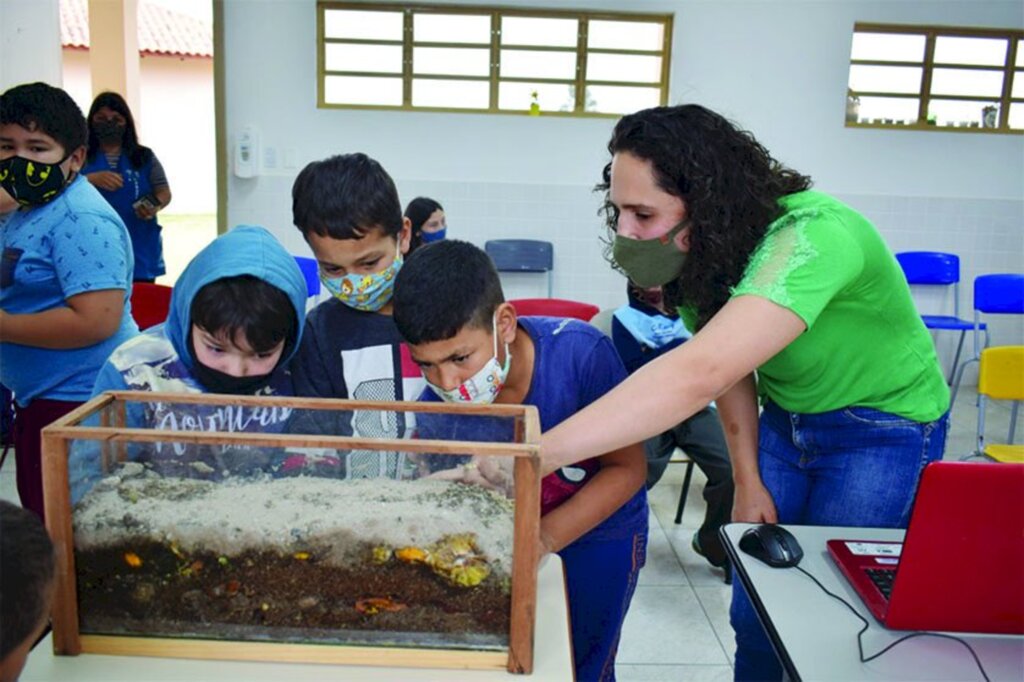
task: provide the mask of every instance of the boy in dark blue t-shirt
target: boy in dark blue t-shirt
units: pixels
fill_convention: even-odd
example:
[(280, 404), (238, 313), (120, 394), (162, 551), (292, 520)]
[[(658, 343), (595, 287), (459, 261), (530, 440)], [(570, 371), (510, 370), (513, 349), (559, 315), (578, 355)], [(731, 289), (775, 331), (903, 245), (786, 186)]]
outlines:
[[(497, 273), (487, 254), (467, 242), (447, 240), (424, 246), (411, 256), (397, 278), (394, 299), (394, 319), (429, 387), (419, 399), (430, 401), (521, 404), (537, 406), (542, 429), (548, 430), (606, 393), (627, 375), (608, 338), (590, 325), (574, 320), (540, 317), (518, 318), (511, 304), (505, 302)], [(556, 551), (565, 562), (576, 673), (579, 680), (614, 680), (614, 661), (622, 625), (646, 552), (648, 511), (644, 486), (646, 466), (642, 445), (636, 444), (552, 473), (542, 480), (541, 555)], [(423, 416), (417, 428), (421, 437), (450, 437), (449, 425)], [(472, 434), (460, 434), (460, 439), (476, 440)]]

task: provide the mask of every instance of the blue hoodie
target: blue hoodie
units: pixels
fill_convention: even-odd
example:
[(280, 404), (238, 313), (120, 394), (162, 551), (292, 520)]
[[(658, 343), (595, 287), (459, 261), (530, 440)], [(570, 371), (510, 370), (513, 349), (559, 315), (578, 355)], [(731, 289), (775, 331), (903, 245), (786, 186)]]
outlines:
[[(298, 347), (304, 325), (307, 290), (305, 280), (295, 260), (266, 229), (254, 226), (239, 226), (213, 241), (190, 262), (173, 289), (167, 322), (149, 329), (119, 346), (100, 370), (93, 391), (93, 397), (109, 390), (124, 390), (196, 393), (209, 392), (194, 375), (195, 362), (188, 341), (191, 330), (191, 305), (200, 289), (211, 282), (232, 276), (251, 275), (273, 285), (287, 294), (296, 312), (296, 337), (288, 344), (267, 386), (259, 391), (258, 395), (291, 395), (291, 379), (287, 369), (291, 356)], [(189, 431), (283, 431), (292, 411), (287, 408), (255, 408), (233, 405), (210, 406), (153, 402), (130, 404), (126, 426)], [(219, 471), (224, 470), (220, 449), (200, 448), (201, 453), (181, 443), (159, 443), (152, 453), (133, 455), (158, 463), (169, 473), (200, 460), (212, 465)], [(97, 472), (92, 463), (79, 461), (79, 474), (91, 480)], [(93, 457), (82, 450), (83, 457)]]

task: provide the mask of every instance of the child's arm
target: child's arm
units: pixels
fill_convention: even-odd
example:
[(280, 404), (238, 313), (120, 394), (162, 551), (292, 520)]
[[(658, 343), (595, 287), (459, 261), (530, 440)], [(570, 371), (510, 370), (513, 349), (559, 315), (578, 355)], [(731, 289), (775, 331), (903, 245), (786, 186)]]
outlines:
[(66, 307), (59, 307), (36, 313), (12, 314), (0, 310), (0, 341), (50, 349), (73, 349), (91, 346), (112, 336), (119, 328), (124, 308), (124, 289), (108, 289), (77, 294), (65, 300)]
[(570, 544), (608, 518), (636, 494), (645, 481), (646, 473), (646, 460), (642, 444), (633, 444), (599, 457), (601, 468), (577, 493), (542, 518), (540, 532), (543, 552), (556, 552)]

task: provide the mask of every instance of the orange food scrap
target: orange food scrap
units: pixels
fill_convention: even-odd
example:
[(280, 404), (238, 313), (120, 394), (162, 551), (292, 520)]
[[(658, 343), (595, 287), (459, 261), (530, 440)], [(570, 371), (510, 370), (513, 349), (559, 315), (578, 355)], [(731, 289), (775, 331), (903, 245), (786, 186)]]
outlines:
[(123, 556), (125, 561), (130, 567), (134, 568), (138, 568), (142, 566), (143, 562), (141, 558), (133, 552), (126, 552)]
[(202, 570), (203, 566), (203, 562), (200, 560), (196, 560), (191, 563), (190, 568), (192, 572), (197, 573)]
[(311, 556), (309, 552), (300, 551), (293, 554), (293, 558), (297, 560), (304, 561), (308, 560)]
[(356, 601), (355, 606), (356, 610), (365, 614), (372, 615), (382, 611), (388, 611), (392, 612), (404, 610), (408, 606), (388, 598), (365, 598)]
[(226, 583), (225, 590), (228, 595), (234, 595), (240, 589), (240, 585), (239, 581), (235, 580), (231, 580)]
[(421, 563), (427, 561), (428, 555), (426, 551), (416, 547), (407, 547), (396, 550), (394, 554), (397, 559), (406, 563)]

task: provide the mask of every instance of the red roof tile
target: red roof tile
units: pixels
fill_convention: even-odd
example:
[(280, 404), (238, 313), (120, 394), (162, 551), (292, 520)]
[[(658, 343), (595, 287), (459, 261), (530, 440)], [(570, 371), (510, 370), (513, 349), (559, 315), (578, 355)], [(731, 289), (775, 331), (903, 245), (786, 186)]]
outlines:
[[(210, 23), (188, 15), (172, 11), (158, 5), (147, 3), (143, 1), (138, 2), (138, 40), (140, 53), (212, 57), (212, 27)], [(61, 40), (63, 47), (82, 48), (89, 49), (88, 0), (60, 0)]]

